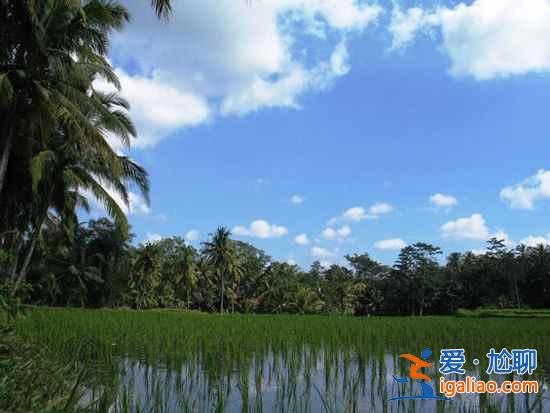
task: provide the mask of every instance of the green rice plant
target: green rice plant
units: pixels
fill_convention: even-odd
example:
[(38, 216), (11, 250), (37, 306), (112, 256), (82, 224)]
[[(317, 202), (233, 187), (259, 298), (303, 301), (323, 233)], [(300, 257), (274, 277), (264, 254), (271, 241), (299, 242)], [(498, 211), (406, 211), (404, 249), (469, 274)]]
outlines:
[[(85, 407), (90, 411), (134, 412), (141, 411), (168, 412), (176, 411), (197, 412), (209, 411), (246, 412), (329, 412), (396, 411), (401, 405), (387, 401), (397, 391), (411, 393), (414, 388), (395, 389), (391, 379), (391, 374), (406, 375), (407, 364), (398, 355), (404, 353), (419, 354), (424, 347), (431, 347), (436, 355), (441, 348), (465, 348), (468, 360), (479, 358), (483, 362), (478, 368), (483, 369), (484, 354), (491, 348), (536, 348), (539, 353), (537, 379), (542, 383), (549, 383), (544, 374), (550, 361), (550, 320), (538, 318), (417, 317), (374, 317), (364, 318), (325, 316), (218, 315), (172, 311), (99, 310), (31, 308), (27, 317), (16, 322), (17, 336), (29, 344), (42, 346), (48, 358), (64, 364), (75, 358), (91, 372), (81, 379), (87, 391), (77, 407)], [(510, 405), (512, 398), (478, 397), (473, 399), (456, 398), (448, 411), (472, 411)], [(527, 409), (524, 397), (513, 401), (517, 411), (536, 411), (545, 401), (531, 398)], [(406, 405), (408, 411), (440, 410), (440, 404), (428, 405), (414, 402)], [(427, 374), (438, 375), (434, 367)], [(468, 363), (465, 368), (471, 370), (475, 367)]]

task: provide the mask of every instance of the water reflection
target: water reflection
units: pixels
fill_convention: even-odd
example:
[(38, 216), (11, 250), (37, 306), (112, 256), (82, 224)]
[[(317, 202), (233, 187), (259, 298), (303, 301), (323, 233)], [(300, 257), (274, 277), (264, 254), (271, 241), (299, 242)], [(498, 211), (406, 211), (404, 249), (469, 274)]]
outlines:
[[(218, 363), (209, 355), (197, 355), (178, 362), (161, 363), (157, 361), (128, 357), (116, 359), (111, 366), (113, 374), (110, 388), (99, 382), (92, 386), (86, 400), (98, 400), (112, 412), (352, 412), (406, 412), (410, 411), (427, 412), (449, 411), (454, 412), (500, 411), (505, 412), (550, 412), (550, 393), (547, 380), (542, 375), (528, 378), (539, 380), (541, 392), (535, 395), (458, 395), (450, 401), (416, 400), (388, 401), (392, 397), (420, 393), (416, 383), (397, 384), (392, 375), (401, 377), (406, 374), (406, 365), (397, 355), (388, 353), (370, 357), (351, 351), (318, 351), (311, 349), (301, 349), (301, 351), (277, 352), (269, 351), (262, 355), (247, 356), (240, 360), (223, 360), (221, 355)], [(502, 381), (512, 378), (491, 376), (491, 380)], [(467, 374), (482, 378), (479, 371), (468, 371)], [(433, 377), (438, 376), (434, 366), (428, 373)]]

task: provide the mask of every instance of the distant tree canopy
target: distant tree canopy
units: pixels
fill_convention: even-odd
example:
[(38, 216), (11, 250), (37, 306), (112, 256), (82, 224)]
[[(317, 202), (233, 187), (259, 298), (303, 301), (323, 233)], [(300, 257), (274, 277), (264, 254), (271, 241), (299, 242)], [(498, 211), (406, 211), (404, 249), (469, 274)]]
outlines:
[[(393, 268), (379, 263), (366, 254), (346, 256), (346, 265), (335, 265), (325, 268), (315, 261), (307, 272), (295, 265), (277, 261), (251, 244), (231, 239), (229, 230), (221, 227), (198, 250), (179, 237), (167, 238), (155, 243), (136, 246), (131, 245), (132, 236), (112, 220), (100, 219), (76, 226), (73, 237), (60, 226), (51, 225), (44, 229), (46, 241), (38, 244), (20, 295), (26, 303), (56, 306), (158, 308), (180, 308), (211, 312), (326, 314), (385, 315), (450, 314), (459, 308), (472, 309), (482, 307), (505, 308), (550, 308), (550, 246), (506, 248), (501, 240), (489, 239), (485, 255), (451, 253), (444, 264), (440, 264), (441, 249), (430, 244), (418, 243), (403, 248)], [(0, 258), (3, 268), (13, 258), (4, 253)]]

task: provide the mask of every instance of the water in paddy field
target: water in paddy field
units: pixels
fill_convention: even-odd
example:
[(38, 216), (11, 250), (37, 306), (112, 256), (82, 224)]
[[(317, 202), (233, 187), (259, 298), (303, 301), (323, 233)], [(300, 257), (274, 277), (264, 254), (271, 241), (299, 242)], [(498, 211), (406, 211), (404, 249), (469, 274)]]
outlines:
[[(370, 356), (349, 351), (319, 351), (303, 348), (294, 348), (287, 351), (267, 351), (260, 356), (236, 355), (227, 358), (220, 352), (217, 356), (204, 354), (187, 355), (184, 360), (161, 362), (157, 359), (124, 357), (113, 361), (111, 380), (93, 387), (83, 401), (84, 405), (103, 396), (110, 412), (329, 412), (479, 412), (550, 412), (550, 396), (549, 379), (542, 374), (522, 377), (527, 380), (537, 380), (541, 390), (539, 394), (493, 395), (457, 395), (451, 401), (419, 400), (389, 401), (394, 396), (419, 395), (421, 389), (417, 383), (397, 383), (393, 376), (407, 377), (406, 365), (397, 355), (388, 353)], [(436, 379), (431, 382), (437, 391), (439, 374), (433, 366), (426, 373)], [(489, 380), (511, 380), (510, 376), (499, 377), (492, 375)], [(467, 374), (482, 378), (479, 371), (468, 371)]]

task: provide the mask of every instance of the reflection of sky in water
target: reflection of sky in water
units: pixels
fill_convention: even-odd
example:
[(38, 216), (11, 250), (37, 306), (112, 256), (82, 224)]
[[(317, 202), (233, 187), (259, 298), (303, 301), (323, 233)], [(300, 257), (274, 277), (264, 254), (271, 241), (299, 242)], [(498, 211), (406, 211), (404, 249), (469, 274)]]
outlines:
[[(459, 395), (447, 402), (428, 400), (388, 401), (390, 397), (421, 394), (417, 383), (397, 384), (393, 379), (393, 374), (400, 377), (406, 376), (405, 364), (397, 360), (397, 356), (389, 354), (365, 360), (358, 355), (341, 353), (333, 356), (323, 353), (305, 351), (298, 356), (294, 353), (276, 356), (272, 354), (262, 360), (254, 359), (247, 367), (229, 372), (208, 372), (203, 369), (199, 359), (187, 362), (179, 367), (152, 367), (146, 363), (127, 358), (119, 363), (121, 376), (117, 400), (110, 411), (120, 411), (126, 402), (130, 411), (177, 412), (206, 412), (215, 411), (238, 412), (351, 412), (382, 411), (395, 412), (408, 411), (431, 412), (441, 411), (472, 412), (488, 409), (493, 411), (550, 412), (550, 392), (546, 382), (543, 395), (496, 395), (480, 396), (476, 394)], [(438, 375), (434, 367), (427, 374), (434, 378), (431, 383), (438, 392)], [(510, 378), (493, 375), (489, 379), (501, 382)], [(469, 370), (467, 374), (481, 379), (480, 374)], [(448, 376), (445, 378), (460, 380), (466, 376)]]

